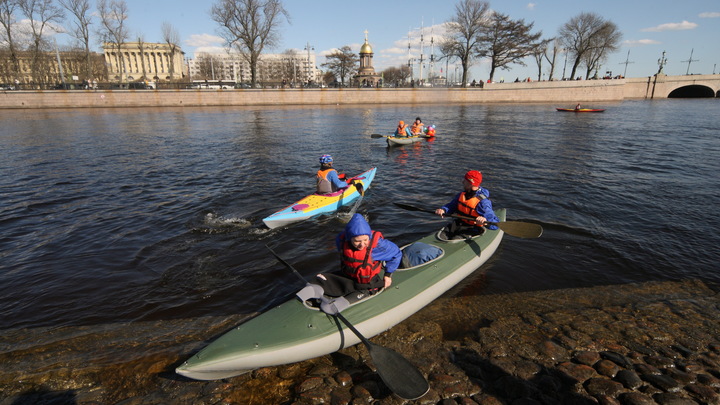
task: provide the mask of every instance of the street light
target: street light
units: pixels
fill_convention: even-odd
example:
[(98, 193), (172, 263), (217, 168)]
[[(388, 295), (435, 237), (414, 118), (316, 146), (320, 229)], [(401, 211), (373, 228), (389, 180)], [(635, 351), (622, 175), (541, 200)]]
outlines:
[(305, 50), (307, 51), (307, 65), (308, 85), (312, 81), (312, 77), (310, 57), (310, 51), (313, 50), (314, 52), (314, 48), (308, 41), (304, 49)]

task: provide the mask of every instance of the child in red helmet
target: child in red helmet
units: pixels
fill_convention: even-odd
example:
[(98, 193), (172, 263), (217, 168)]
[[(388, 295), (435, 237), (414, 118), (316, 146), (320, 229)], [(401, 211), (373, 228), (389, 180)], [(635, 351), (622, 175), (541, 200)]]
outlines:
[[(463, 186), (464, 190), (455, 196), (453, 200), (435, 211), (436, 214), (442, 216), (455, 213), (475, 218), (474, 220), (462, 219), (458, 219), (449, 227), (448, 234), (470, 236), (479, 235), (484, 231), (483, 226), (488, 222), (499, 222), (499, 218), (495, 214), (492, 207), (492, 203), (489, 198), (490, 192), (481, 186), (482, 180), (482, 173), (476, 170), (470, 170), (465, 175), (463, 179)], [(487, 225), (488, 229), (499, 229), (494, 225)]]

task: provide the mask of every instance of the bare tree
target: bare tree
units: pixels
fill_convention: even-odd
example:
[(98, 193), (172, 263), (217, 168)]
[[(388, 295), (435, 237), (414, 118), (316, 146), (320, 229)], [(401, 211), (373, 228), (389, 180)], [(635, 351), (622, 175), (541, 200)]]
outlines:
[(145, 81), (148, 79), (147, 74), (146, 59), (146, 55), (145, 46), (146, 42), (144, 40), (144, 36), (140, 35), (137, 39), (138, 47), (140, 54), (140, 63), (142, 75), (141, 80)]
[(197, 58), (197, 62), (198, 74), (199, 78), (204, 79), (209, 79), (216, 80), (216, 78), (222, 79), (224, 76), (223, 62), (219, 58), (213, 55), (205, 53), (201, 53)]
[(326, 63), (323, 63), (321, 66), (328, 68), (328, 71), (333, 73), (336, 78), (339, 77), (342, 85), (345, 85), (345, 78), (353, 75), (357, 70), (359, 61), (359, 57), (357, 54), (353, 53), (351, 47), (346, 45), (326, 56)]
[(92, 18), (90, 14), (90, 5), (89, 0), (59, 0), (60, 4), (74, 16), (73, 27), (68, 32), (81, 43), (85, 53), (85, 63), (82, 72), (85, 80), (90, 80), (93, 78), (92, 73), (92, 65), (90, 47), (90, 26), (92, 23)]
[(489, 7), (489, 2), (478, 0), (461, 0), (455, 7), (455, 14), (450, 21), (446, 23), (447, 31), (447, 38), (440, 42), (441, 53), (449, 57), (455, 57), (460, 60), (462, 67), (462, 80), (463, 86), (467, 86), (468, 72), (471, 65), (473, 57), (479, 53), (481, 44), (479, 38), (485, 25), (486, 20)]
[(283, 53), (284, 57), (282, 62), (279, 80), (285, 80), (293, 84), (297, 81), (297, 74), (298, 60), (297, 62), (298, 52), (293, 49), (288, 49)]
[(18, 4), (16, 0), (0, 0), (0, 25), (2, 25), (3, 30), (0, 36), (0, 41), (5, 42), (7, 45), (10, 61), (9, 70), (5, 73), (7, 81), (13, 79), (17, 81), (20, 77), (19, 46), (15, 36), (17, 25), (15, 14)]
[(554, 70), (556, 55), (558, 51), (557, 47), (553, 48), (553, 53), (551, 58), (547, 55), (549, 44), (555, 40), (553, 39), (541, 40), (543, 41), (538, 42), (532, 51), (531, 54), (535, 60), (538, 71), (537, 72), (538, 74), (537, 79), (538, 81), (542, 80), (542, 69), (543, 61), (547, 59), (550, 64), (550, 69), (549, 76), (548, 80), (552, 80)]
[(534, 23), (525, 23), (523, 19), (513, 20), (507, 15), (495, 12), (489, 18), (485, 27), (480, 33), (478, 38), (480, 45), (476, 57), (490, 57), (490, 66), (489, 81), (493, 81), (496, 69), (509, 69), (509, 65), (514, 64), (525, 66), (523, 59), (531, 54), (537, 45), (537, 41), (542, 33), (531, 33)]
[(53, 24), (59, 24), (64, 17), (64, 13), (62, 9), (54, 5), (52, 0), (18, 0), (18, 5), (20, 9), (29, 20), (29, 31), (31, 38), (31, 44), (30, 48), (31, 56), (31, 72), (33, 79), (36, 83), (42, 84), (45, 80), (46, 76), (41, 73), (41, 65), (44, 58), (44, 52), (47, 48), (45, 42), (45, 30)]
[(391, 83), (397, 85), (405, 82), (410, 76), (410, 67), (406, 65), (401, 65), (398, 67), (390, 67), (386, 69), (382, 72), (383, 79), (385, 83)]
[(262, 52), (265, 47), (271, 48), (277, 45), (279, 38), (278, 29), (283, 15), (289, 22), (289, 16), (279, 0), (218, 0), (211, 8), (211, 18), (220, 25), (221, 34), (229, 46), (237, 49), (247, 61), (250, 67), (252, 84), (255, 85), (257, 81), (257, 66)]
[(128, 10), (127, 3), (123, 0), (98, 0), (97, 4), (98, 12), (100, 16), (102, 27), (98, 33), (104, 43), (110, 43), (114, 49), (117, 66), (120, 71), (119, 82), (124, 81), (124, 68), (125, 64), (124, 57), (122, 53), (122, 47), (129, 38), (129, 32), (125, 24), (128, 17)]
[(566, 23), (559, 29), (559, 37), (563, 45), (574, 59), (570, 77), (574, 78), (577, 70), (583, 63), (587, 69), (586, 79), (592, 70), (597, 68), (599, 63), (611, 52), (617, 50), (622, 36), (615, 24), (594, 13), (583, 12)]
[(168, 22), (163, 22), (162, 27), (161, 26), (162, 31), (163, 39), (169, 48), (169, 62), (170, 80), (173, 80), (174, 76), (174, 69), (175, 55), (178, 51), (180, 41), (178, 32), (172, 24)]

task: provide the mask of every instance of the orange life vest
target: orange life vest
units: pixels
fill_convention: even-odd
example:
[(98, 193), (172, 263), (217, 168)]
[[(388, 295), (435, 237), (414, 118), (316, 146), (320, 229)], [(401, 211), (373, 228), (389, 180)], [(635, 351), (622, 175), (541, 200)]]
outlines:
[(414, 135), (421, 134), (422, 132), (423, 125), (422, 123), (418, 124), (414, 123), (413, 124), (411, 127), (411, 133)]
[(334, 188), (332, 184), (327, 178), (328, 173), (336, 170), (331, 168), (324, 170), (318, 170), (317, 175), (317, 183), (316, 192), (320, 194), (327, 194), (335, 192)]
[[(479, 198), (476, 193), (472, 198), (466, 199), (466, 192), (461, 192), (458, 199), (458, 204), (457, 209), (459, 213), (475, 218), (479, 215), (475, 209), (480, 202), (483, 198)], [(465, 223), (471, 225), (475, 225), (475, 220), (460, 219)], [(481, 196), (485, 197), (484, 195)]]
[(396, 130), (396, 135), (399, 136), (406, 136), (406, 132), (405, 132), (408, 126), (409, 125), (405, 124), (403, 125), (398, 125), (397, 129)]
[(378, 261), (373, 261), (372, 256), (372, 251), (378, 244), (379, 240), (383, 235), (379, 232), (373, 231), (369, 246), (363, 250), (354, 250), (349, 240), (346, 240), (344, 233), (341, 236), (342, 245), (341, 258), (341, 270), (359, 284), (369, 284), (374, 277), (379, 274), (382, 267), (382, 262)]

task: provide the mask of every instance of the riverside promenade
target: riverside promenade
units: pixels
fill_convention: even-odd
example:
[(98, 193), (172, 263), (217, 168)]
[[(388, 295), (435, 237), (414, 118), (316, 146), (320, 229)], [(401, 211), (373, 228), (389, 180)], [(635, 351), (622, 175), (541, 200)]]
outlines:
[[(237, 324), (242, 317), (205, 318), (139, 323), (129, 330), (125, 324), (15, 331), (2, 336), (0, 356), (0, 405), (39, 403), (140, 405), (145, 404), (442, 404), (532, 405), (537, 404), (667, 405), (720, 404), (720, 297), (714, 287), (697, 280), (686, 280), (468, 297), (441, 298), (396, 327), (372, 339), (374, 343), (394, 349), (417, 365), (430, 382), (430, 391), (418, 401), (404, 401), (390, 393), (374, 372), (371, 358), (363, 345), (356, 345), (333, 354), (298, 363), (261, 369), (222, 381), (193, 381), (175, 374), (173, 369), (208, 340)], [(202, 330), (203, 336), (188, 335), (185, 330)]]
[(672, 76), (659, 75), (643, 78), (600, 80), (522, 82), (512, 83), (486, 83), (483, 87), (455, 88), (356, 88), (272, 89), (229, 89), (225, 90), (203, 89), (159, 90), (56, 90), (36, 91), (28, 90), (0, 92), (0, 109), (56, 108), (175, 107), (253, 106), (320, 105), (389, 104), (446, 104), (495, 103), (557, 103), (561, 106), (573, 106), (579, 102), (584, 104), (621, 101), (627, 99), (641, 99), (666, 98), (675, 90), (685, 88), (715, 95), (720, 91), (720, 75), (704, 75)]

